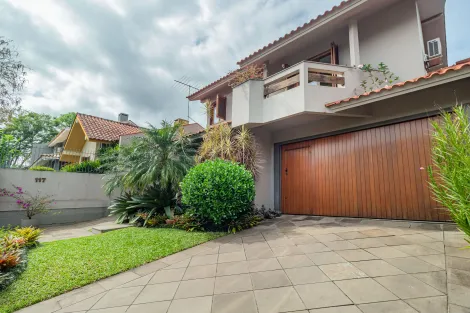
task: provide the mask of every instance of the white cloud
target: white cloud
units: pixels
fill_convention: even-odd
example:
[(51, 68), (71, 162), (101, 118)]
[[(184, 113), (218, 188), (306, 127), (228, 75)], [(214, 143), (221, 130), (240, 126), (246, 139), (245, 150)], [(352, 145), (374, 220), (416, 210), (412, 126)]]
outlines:
[[(36, 0), (7, 0), (11, 5), (19, 10), (26, 12), (30, 16), (32, 21), (39, 27), (52, 27), (56, 32), (60, 34), (62, 38), (67, 44), (76, 45), (82, 42), (85, 38), (84, 29), (78, 22), (71, 11), (66, 8), (61, 1), (45, 0), (38, 1)], [(31, 29), (31, 33), (33, 34), (35, 30)]]

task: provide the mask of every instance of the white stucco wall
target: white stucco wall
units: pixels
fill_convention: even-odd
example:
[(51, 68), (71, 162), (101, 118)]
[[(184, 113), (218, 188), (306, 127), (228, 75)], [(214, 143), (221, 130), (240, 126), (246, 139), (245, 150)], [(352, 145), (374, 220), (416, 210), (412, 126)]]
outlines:
[[(424, 75), (426, 73), (423, 61), (422, 35), (420, 35), (420, 26), (414, 0), (403, 0), (395, 2), (379, 11), (358, 19), (360, 62), (364, 64), (371, 64), (375, 66), (381, 62), (387, 64), (393, 72), (399, 76), (401, 80), (406, 80)], [(281, 64), (285, 63), (292, 65), (312, 57), (329, 49), (331, 42), (335, 42), (338, 46), (340, 65), (351, 66), (349, 42), (348, 20), (344, 20), (344, 26), (333, 30), (327, 36), (323, 35), (311, 41), (309, 45), (293, 43), (284, 57), (268, 63), (268, 76), (281, 71)]]
[[(6, 169), (0, 169), (0, 188), (5, 188), (9, 190), (13, 190), (13, 185), (21, 187), (27, 192), (34, 195), (38, 193), (45, 195), (49, 195), (55, 200), (52, 206), (52, 214), (37, 216), (41, 224), (65, 223), (82, 221), (102, 217), (107, 215), (106, 209), (110, 203), (110, 197), (106, 196), (103, 190), (103, 175), (82, 173), (52, 172), (44, 172), (24, 170)], [(0, 226), (11, 224), (17, 225), (24, 214), (15, 203), (15, 200), (9, 197), (0, 197)], [(44, 182), (36, 182), (36, 178), (46, 179)]]
[(418, 77), (427, 74), (424, 65), (424, 60), (421, 37), (419, 33), (419, 24), (416, 9), (415, 2), (411, 0), (403, 0), (388, 7), (381, 12), (358, 21), (360, 53), (360, 62), (364, 64), (371, 64), (375, 66), (383, 61), (402, 81)]

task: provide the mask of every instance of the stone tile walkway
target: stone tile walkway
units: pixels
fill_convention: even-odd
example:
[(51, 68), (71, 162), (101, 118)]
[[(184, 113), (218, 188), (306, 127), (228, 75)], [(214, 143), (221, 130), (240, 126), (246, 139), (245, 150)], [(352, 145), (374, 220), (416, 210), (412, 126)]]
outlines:
[(446, 312), (457, 313), (470, 312), (470, 249), (465, 250), (459, 249), (466, 245), (462, 234), (449, 224), (439, 224), (324, 217), (286, 216), (266, 222), (256, 228), (208, 242), (135, 269), (100, 281), (22, 310), (21, 313), (68, 313), (269, 313), (286, 312), (309, 313), (442, 313)]
[(94, 235), (91, 231), (92, 228), (97, 225), (114, 224), (115, 217), (106, 217), (90, 221), (71, 224), (57, 225), (53, 225), (44, 227), (40, 226), (44, 231), (39, 240), (41, 242), (47, 242), (66, 239), (76, 238)]

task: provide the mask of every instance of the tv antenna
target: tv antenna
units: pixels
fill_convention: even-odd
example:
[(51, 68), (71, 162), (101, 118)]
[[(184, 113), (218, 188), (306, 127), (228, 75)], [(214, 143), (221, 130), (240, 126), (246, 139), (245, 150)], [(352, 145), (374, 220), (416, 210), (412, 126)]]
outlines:
[(174, 86), (178, 85), (181, 86), (182, 89), (188, 88), (188, 94), (187, 109), (187, 113), (188, 121), (191, 120), (195, 121), (190, 117), (190, 102), (189, 97), (191, 94), (191, 90), (194, 89), (195, 91), (199, 90), (199, 88), (195, 86), (192, 85), (191, 82), (190, 78), (184, 76), (179, 80), (174, 80), (175, 83)]

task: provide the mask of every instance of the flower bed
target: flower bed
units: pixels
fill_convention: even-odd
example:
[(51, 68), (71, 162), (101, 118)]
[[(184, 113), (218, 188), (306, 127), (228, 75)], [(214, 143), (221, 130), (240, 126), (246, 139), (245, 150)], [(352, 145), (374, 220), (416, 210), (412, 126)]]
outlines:
[(33, 227), (27, 227), (23, 228), (18, 228), (11, 230), (3, 231), (4, 235), (2, 239), (0, 239), (0, 290), (4, 289), (13, 282), (26, 267), (27, 261), (27, 249), (37, 246), (37, 241), (41, 233), (41, 230)]

